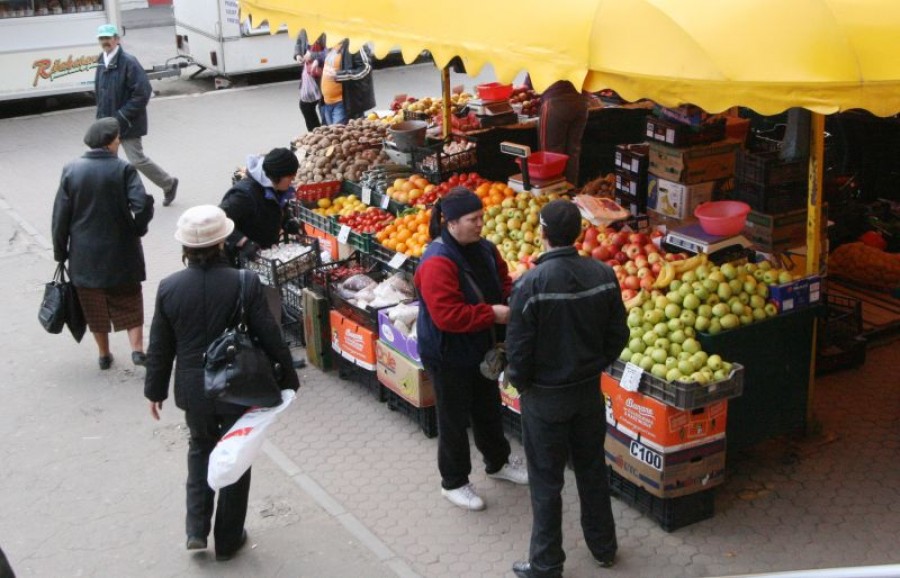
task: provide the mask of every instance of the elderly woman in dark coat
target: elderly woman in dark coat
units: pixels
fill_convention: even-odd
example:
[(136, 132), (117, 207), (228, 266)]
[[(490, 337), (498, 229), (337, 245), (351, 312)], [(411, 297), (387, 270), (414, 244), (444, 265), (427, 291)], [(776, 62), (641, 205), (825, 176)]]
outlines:
[(111, 366), (113, 359), (109, 346), (110, 326), (116, 331), (127, 330), (134, 364), (142, 366), (145, 362), (143, 347), (143, 303), (141, 283), (146, 278), (144, 257), (140, 238), (147, 233), (148, 225), (153, 215), (153, 198), (147, 194), (135, 168), (117, 156), (120, 142), (118, 122), (113, 118), (103, 118), (93, 123), (85, 135), (84, 142), (91, 149), (80, 158), (66, 165), (63, 170), (53, 209), (52, 230), (55, 261), (61, 262), (69, 261), (69, 271), (79, 297), (88, 326), (98, 346), (100, 368), (105, 370)]
[[(151, 414), (156, 420), (168, 393), (173, 366), (176, 361), (174, 387), (175, 405), (184, 411), (189, 433), (186, 534), (188, 550), (206, 549), (216, 493), (207, 485), (207, 468), (211, 451), (247, 408), (207, 398), (204, 393), (204, 368), (203, 355), (211, 342), (233, 323), (241, 286), (241, 272), (228, 264), (223, 253), (224, 242), (234, 229), (234, 224), (219, 207), (202, 205), (188, 210), (180, 217), (175, 237), (183, 246), (183, 259), (188, 267), (160, 281), (151, 328), (144, 396), (150, 401)], [(257, 275), (245, 275), (244, 303), (249, 330), (272, 360), (282, 365), (280, 388), (296, 390), (299, 386), (298, 374), (292, 369), (290, 352), (268, 309)], [(216, 512), (214, 532), (217, 561), (230, 559), (246, 542), (244, 527), (250, 483), (250, 469), (237, 482), (220, 490)]]

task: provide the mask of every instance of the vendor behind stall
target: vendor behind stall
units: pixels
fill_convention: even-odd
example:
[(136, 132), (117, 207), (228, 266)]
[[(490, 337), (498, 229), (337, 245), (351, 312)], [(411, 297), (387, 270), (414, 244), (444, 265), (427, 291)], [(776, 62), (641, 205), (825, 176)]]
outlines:
[(553, 83), (541, 96), (541, 103), (539, 133), (540, 150), (565, 154), (569, 156), (565, 173), (567, 181), (577, 187), (579, 183), (579, 164), (581, 152), (581, 145), (588, 117), (587, 101), (571, 82), (564, 80)]

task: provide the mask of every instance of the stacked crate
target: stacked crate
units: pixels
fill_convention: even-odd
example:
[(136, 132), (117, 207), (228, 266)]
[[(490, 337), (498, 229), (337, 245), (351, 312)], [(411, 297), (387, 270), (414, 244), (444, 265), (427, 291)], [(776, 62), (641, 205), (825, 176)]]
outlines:
[(679, 107), (678, 109), (658, 108), (654, 115), (648, 116), (647, 133), (649, 147), (648, 209), (663, 217), (681, 223), (692, 221), (694, 209), (702, 203), (713, 200), (733, 186), (736, 159), (735, 155), (741, 144), (739, 140), (726, 138), (726, 119), (712, 117), (693, 107)]
[(627, 208), (633, 216), (646, 214), (647, 204), (647, 193), (649, 161), (649, 146), (646, 142), (637, 144), (631, 144), (617, 145), (615, 152), (615, 200), (623, 207)]
[(714, 384), (672, 384), (646, 373), (641, 374), (639, 387), (624, 383), (625, 363), (615, 362), (601, 377), (601, 387), (606, 407), (607, 436), (604, 447), (607, 465), (610, 469), (610, 487), (615, 495), (654, 518), (666, 532), (713, 516), (714, 487), (724, 482), (728, 399), (741, 395), (743, 388), (743, 367), (737, 366), (728, 380)]

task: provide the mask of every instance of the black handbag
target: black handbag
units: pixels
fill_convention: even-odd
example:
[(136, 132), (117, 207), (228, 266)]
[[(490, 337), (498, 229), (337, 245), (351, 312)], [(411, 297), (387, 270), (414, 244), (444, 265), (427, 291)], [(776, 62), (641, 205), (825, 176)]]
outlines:
[(42, 300), (39, 309), (38, 320), (48, 333), (59, 334), (65, 325), (68, 313), (67, 308), (71, 301), (69, 297), (70, 292), (74, 294), (74, 288), (66, 278), (66, 270), (64, 264), (60, 262), (51, 281), (46, 283)]
[(204, 356), (204, 390), (207, 397), (221, 401), (243, 406), (274, 407), (282, 402), (281, 390), (277, 380), (277, 374), (281, 369), (280, 364), (273, 362), (248, 331), (247, 316), (244, 301), (246, 270), (240, 270), (240, 288), (236, 321), (209, 345)]

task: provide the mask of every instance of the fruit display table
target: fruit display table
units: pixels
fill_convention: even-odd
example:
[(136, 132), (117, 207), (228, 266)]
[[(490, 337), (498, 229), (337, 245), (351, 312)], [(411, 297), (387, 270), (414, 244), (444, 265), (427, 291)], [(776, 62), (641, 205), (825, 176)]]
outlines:
[(817, 306), (778, 315), (761, 322), (713, 335), (701, 333), (699, 339), (705, 352), (718, 354), (745, 367), (743, 395), (730, 401), (728, 412), (727, 436), (728, 454), (734, 456), (734, 451), (782, 434), (802, 433), (806, 425), (813, 328), (822, 308)]

